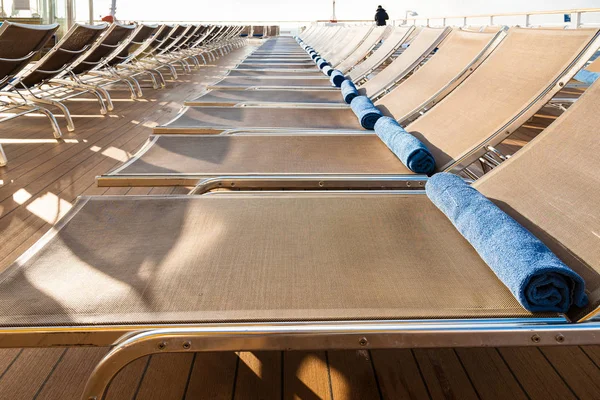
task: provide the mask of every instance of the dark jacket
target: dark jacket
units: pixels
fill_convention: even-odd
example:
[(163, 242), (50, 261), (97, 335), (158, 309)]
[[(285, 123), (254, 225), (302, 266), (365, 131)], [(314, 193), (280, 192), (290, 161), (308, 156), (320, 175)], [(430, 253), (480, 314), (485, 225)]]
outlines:
[(376, 12), (374, 20), (376, 21), (377, 26), (385, 26), (386, 24), (386, 20), (390, 19), (385, 9), (381, 8), (378, 8)]

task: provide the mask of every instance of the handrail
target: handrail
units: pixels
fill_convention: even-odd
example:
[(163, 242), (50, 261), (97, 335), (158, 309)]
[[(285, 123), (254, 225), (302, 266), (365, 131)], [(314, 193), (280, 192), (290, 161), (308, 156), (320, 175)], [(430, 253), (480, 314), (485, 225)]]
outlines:
[(525, 21), (523, 25), (526, 27), (531, 26), (530, 21), (530, 17), (538, 15), (560, 15), (560, 14), (573, 16), (570, 22), (563, 23), (575, 27), (579, 27), (583, 25), (581, 19), (582, 14), (596, 13), (600, 13), (600, 8), (583, 8), (581, 9), (545, 10), (543, 11), (517, 12), (480, 14), (452, 16), (426, 17), (414, 17), (403, 19), (398, 19), (398, 25), (407, 24), (411, 21), (413, 25), (417, 25), (417, 21), (426, 21), (426, 25), (429, 26), (431, 20), (442, 20), (442, 26), (446, 26), (446, 21), (451, 20), (462, 19), (462, 24), (466, 26), (469, 19), (478, 18), (489, 18), (489, 25), (494, 25), (494, 18), (499, 17), (525, 17)]

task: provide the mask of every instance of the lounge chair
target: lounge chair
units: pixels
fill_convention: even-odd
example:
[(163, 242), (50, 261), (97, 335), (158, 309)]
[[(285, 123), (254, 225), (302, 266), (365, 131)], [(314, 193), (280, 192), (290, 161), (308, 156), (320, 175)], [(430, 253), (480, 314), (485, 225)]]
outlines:
[[(359, 89), (360, 95), (365, 95), (374, 100), (409, 75), (417, 67), (439, 46), (449, 48), (443, 51), (443, 57), (436, 56), (434, 65), (438, 68), (427, 67), (428, 77), (432, 83), (428, 87), (444, 85), (453, 80), (460, 72), (464, 72), (466, 66), (472, 67), (475, 62), (482, 58), (483, 54), (494, 48), (505, 34), (485, 34), (457, 31), (453, 33), (443, 29), (424, 28), (414, 40), (412, 44), (388, 66), (373, 78), (366, 81)], [(322, 91), (316, 90), (297, 91), (260, 89), (262, 90), (212, 90), (195, 99), (186, 101), (184, 105), (189, 106), (250, 106), (254, 105), (303, 106), (348, 106), (338, 91), (326, 90)], [(412, 96), (407, 96), (404, 101), (408, 103), (418, 99)], [(430, 91), (422, 91), (418, 97), (421, 100)], [(437, 61), (441, 58), (446, 62)], [(447, 61), (452, 64), (446, 66)], [(491, 49), (486, 46), (490, 45)]]
[[(112, 378), (127, 364), (145, 355), (175, 352), (403, 348), (439, 347), (564, 346), (597, 344), (600, 330), (600, 258), (598, 254), (599, 178), (588, 172), (599, 170), (597, 127), (600, 122), (600, 84), (595, 85), (563, 116), (519, 153), (472, 186), (536, 236), (585, 282), (588, 305), (571, 308), (565, 313), (526, 310), (442, 212), (421, 192), (333, 192), (227, 193), (199, 196), (115, 196), (83, 197), (57, 225), (0, 276), (0, 342), (3, 347), (109, 346), (113, 348), (100, 362), (89, 379), (83, 398), (101, 400)], [(489, 226), (490, 235), (499, 232)]]
[(95, 68), (99, 68), (105, 65), (106, 60), (109, 60), (111, 56), (122, 44), (126, 42), (133, 33), (135, 29), (135, 25), (123, 25), (116, 23), (110, 25), (99, 39), (95, 41), (87, 52), (73, 63), (65, 71), (46, 83), (49, 84), (60, 84), (68, 86), (78, 86), (85, 90), (92, 89), (102, 94), (107, 105), (108, 111), (113, 110), (113, 104), (109, 92), (102, 87), (117, 82), (125, 83), (130, 91), (132, 98), (136, 98), (137, 94), (134, 88), (127, 80), (121, 79), (108, 82), (93, 82), (79, 78)]
[[(286, 77), (280, 79), (274, 78), (269, 78), (259, 79), (251, 77), (225, 77), (220, 81), (212, 85), (208, 85), (208, 89), (218, 89), (225, 90), (232, 89), (236, 90), (243, 89), (254, 89), (283, 88), (296, 90), (309, 89), (338, 90), (327, 81), (320, 78), (314, 78), (290, 79)], [(346, 75), (351, 81), (358, 82), (379, 67), (405, 42), (414, 27), (399, 27), (394, 29), (388, 38), (384, 41), (382, 45), (363, 61), (350, 70)], [(294, 69), (300, 67), (305, 64), (286, 64)], [(261, 64), (261, 66), (269, 65), (281, 67), (284, 64)], [(309, 62), (309, 68), (316, 68), (313, 62)]]
[(98, 101), (101, 113), (106, 114), (107, 109), (100, 93), (92, 87), (83, 88), (76, 84), (53, 83), (52, 79), (66, 73), (82, 55), (88, 51), (104, 31), (108, 28), (108, 24), (92, 25), (75, 24), (49, 52), (31, 67), (22, 71), (3, 88), (2, 95), (22, 100), (34, 105), (51, 105), (60, 109), (65, 117), (69, 131), (74, 130), (74, 125), (68, 109), (62, 102), (66, 100), (87, 93), (94, 95)]
[[(5, 98), (2, 91), (20, 71), (24, 69), (36, 54), (42, 49), (59, 27), (57, 24), (35, 26), (4, 21), (0, 27), (0, 74), (0, 111), (4, 113), (13, 112), (12, 115), (0, 118), (0, 123), (34, 112), (40, 112), (47, 116), (51, 124), (55, 137), (59, 138), (62, 134), (56, 120), (51, 112), (43, 107), (38, 106), (24, 100), (12, 97)], [(6, 165), (7, 159), (0, 144), (0, 167)]]
[[(99, 184), (105, 186), (136, 185), (188, 185), (209, 180), (211, 185), (228, 178), (237, 187), (243, 187), (246, 179), (258, 176), (278, 175), (279, 187), (295, 187), (294, 175), (311, 175), (313, 187), (327, 187), (329, 180), (336, 181), (338, 176), (371, 175), (383, 176), (390, 174), (424, 181), (424, 176), (414, 174), (387, 150), (376, 135), (365, 135), (350, 109), (320, 109), (195, 107), (178, 118), (175, 130), (170, 125), (155, 128), (156, 136), (122, 167), (99, 178)], [(406, 130), (416, 136), (428, 146), (436, 161), (436, 171), (462, 171), (511, 134), (553, 97), (594, 52), (600, 42), (597, 29), (555, 30), (511, 28), (506, 37), (475, 71), (431, 110), (407, 126)], [(263, 109), (264, 123), (275, 122), (267, 127), (218, 129), (213, 125), (198, 126), (198, 119), (187, 114), (191, 111), (218, 124), (235, 120), (239, 127), (247, 114)], [(234, 134), (230, 136), (191, 135), (191, 133), (223, 132)], [(344, 153), (362, 161), (348, 167)], [(395, 183), (379, 178), (378, 186), (389, 187)], [(281, 129), (286, 124), (305, 127), (285, 130)], [(561, 51), (553, 51), (557, 42), (561, 42)], [(400, 187), (408, 187), (407, 180), (400, 180)], [(331, 140), (332, 135), (342, 135), (336, 142)], [(367, 147), (372, 152), (359, 156)], [(251, 164), (244, 160), (263, 160)], [(188, 134), (178, 138), (170, 134)], [(326, 156), (330, 150), (336, 157)], [(290, 176), (287, 183), (282, 175)], [(385, 112), (393, 111), (390, 105)], [(259, 146), (260, 137), (265, 137)], [(362, 139), (354, 138), (357, 133)]]

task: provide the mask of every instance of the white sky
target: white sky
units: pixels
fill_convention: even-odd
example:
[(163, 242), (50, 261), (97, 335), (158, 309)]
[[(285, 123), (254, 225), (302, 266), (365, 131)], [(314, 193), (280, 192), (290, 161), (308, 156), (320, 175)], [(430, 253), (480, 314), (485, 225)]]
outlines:
[[(117, 18), (124, 20), (184, 20), (188, 21), (203, 20), (237, 20), (244, 21), (267, 20), (303, 20), (328, 19), (331, 15), (331, 0), (117, 0)], [(554, 10), (578, 8), (600, 8), (600, 0), (488, 0), (449, 0), (445, 1), (433, 0), (337, 0), (337, 19), (372, 19), (377, 5), (381, 4), (388, 12), (392, 19), (402, 19), (406, 9), (416, 10), (420, 16), (437, 16), (524, 11)], [(110, 0), (94, 0), (94, 13), (96, 17), (108, 14)], [(87, 0), (77, 0), (77, 10), (78, 18), (87, 16)]]

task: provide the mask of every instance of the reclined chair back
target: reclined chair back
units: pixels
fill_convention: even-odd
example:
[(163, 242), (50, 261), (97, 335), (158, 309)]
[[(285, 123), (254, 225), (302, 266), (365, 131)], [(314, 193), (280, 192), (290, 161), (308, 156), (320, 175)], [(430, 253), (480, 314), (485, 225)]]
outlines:
[(183, 44), (185, 44), (190, 38), (193, 33), (196, 29), (196, 26), (192, 25), (184, 26), (184, 28), (178, 36), (174, 38), (174, 39), (167, 49), (162, 52), (162, 54), (169, 52), (173, 52), (179, 50)]
[(203, 46), (207, 43), (213, 32), (216, 28), (216, 26), (212, 26), (208, 25), (210, 26), (205, 26), (203, 30), (200, 33), (191, 46), (191, 48), (195, 48)]
[(414, 27), (399, 27), (395, 28), (392, 34), (384, 41), (382, 45), (378, 48), (364, 61), (356, 66), (347, 73), (348, 77), (354, 81), (358, 81), (376, 69), (392, 55), (406, 40), (414, 29)]
[(197, 41), (202, 35), (205, 30), (205, 27), (201, 25), (196, 25), (198, 26), (194, 26), (186, 36), (185, 40), (183, 40), (176, 46), (177, 50), (182, 50), (191, 48)]
[(598, 127), (600, 123), (600, 82), (595, 82), (569, 110), (508, 161), (476, 181), (473, 186), (540, 239), (566, 264), (578, 273), (585, 280), (590, 304), (584, 309), (574, 309), (568, 316), (573, 321), (583, 321), (600, 313), (600, 213), (597, 200), (600, 196), (600, 178), (596, 172), (600, 169), (600, 141), (598, 137)]
[(387, 35), (393, 30), (394, 27), (388, 26), (386, 27), (374, 27), (369, 34), (356, 49), (339, 63), (335, 68), (345, 73), (361, 60), (367, 56), (376, 45)]
[(157, 51), (157, 49), (161, 44), (176, 27), (169, 25), (162, 25), (153, 32), (153, 36), (137, 48), (134, 53), (129, 56), (127, 61), (134, 59), (140, 59), (149, 56)]
[(108, 24), (91, 25), (75, 24), (55, 46), (51, 51), (47, 54), (22, 76), (18, 78), (19, 84), (30, 88), (40, 84), (61, 74), (74, 62), (86, 52), (107, 28)]
[(6, 85), (10, 80), (28, 64), (38, 51), (40, 51), (60, 26), (58, 24), (44, 25), (30, 25), (4, 21), (0, 27), (0, 88)]
[[(554, 96), (600, 47), (599, 29), (587, 29), (567, 30), (520, 28), (510, 28), (506, 37), (486, 60), (457, 88), (433, 108), (406, 128), (426, 144), (434, 156), (437, 170), (462, 170), (486, 152), (487, 146), (494, 146), (510, 135)], [(395, 116), (394, 108), (390, 105), (388, 110)]]
[(128, 43), (121, 47), (119, 51), (109, 60), (107, 61), (107, 65), (112, 66), (124, 62), (129, 58), (130, 54), (135, 47), (136, 46), (141, 46), (159, 29), (158, 25), (150, 25), (140, 24), (135, 30), (132, 34)]
[(240, 34), (241, 37), (246, 37), (250, 34), (251, 28), (251, 26), (244, 26), (244, 27), (241, 33)]
[(137, 26), (133, 25), (124, 25), (113, 23), (106, 31), (96, 42), (88, 52), (80, 59), (76, 63), (70, 70), (72, 72), (76, 74), (82, 74), (100, 66), (106, 63), (107, 59), (113, 55), (111, 54), (116, 54), (115, 50), (120, 46), (122, 42), (128, 39), (132, 34)]
[(168, 50), (176, 40), (180, 38), (185, 31), (187, 31), (188, 27), (183, 25), (175, 25), (168, 35), (164, 38), (156, 49), (156, 54), (163, 54), (168, 51)]

